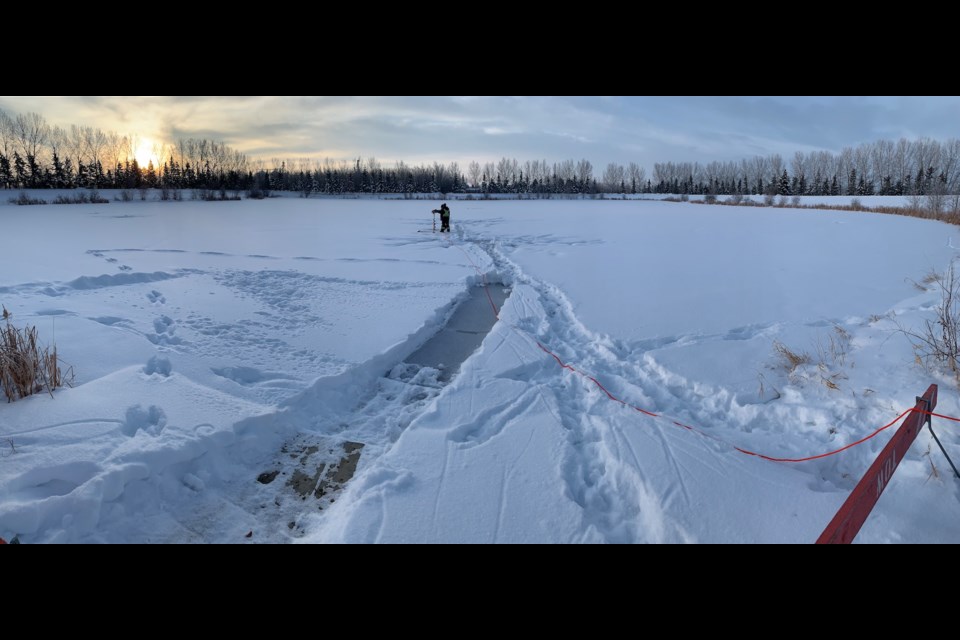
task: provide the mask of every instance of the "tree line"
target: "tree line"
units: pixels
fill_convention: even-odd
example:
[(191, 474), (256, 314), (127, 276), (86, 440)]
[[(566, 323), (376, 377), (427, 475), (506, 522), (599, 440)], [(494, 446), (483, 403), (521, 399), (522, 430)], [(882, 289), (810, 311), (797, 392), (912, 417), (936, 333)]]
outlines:
[(656, 162), (650, 178), (639, 164), (610, 163), (599, 173), (587, 159), (559, 161), (502, 159), (497, 162), (470, 162), (464, 169), (457, 163), (410, 166), (401, 161), (388, 168), (372, 157), (350, 160), (253, 160), (222, 143), (196, 138), (179, 139), (175, 144), (154, 144), (147, 167), (140, 166), (135, 158), (139, 138), (76, 125), (65, 128), (51, 125), (38, 113), (8, 115), (0, 109), (0, 189), (145, 188), (294, 191), (304, 194), (381, 193), (518, 193), (546, 194), (651, 193), (730, 195), (887, 195), (928, 196), (960, 193), (960, 140), (882, 140), (843, 149), (838, 155), (827, 151), (796, 152), (788, 163), (778, 154), (725, 162)]

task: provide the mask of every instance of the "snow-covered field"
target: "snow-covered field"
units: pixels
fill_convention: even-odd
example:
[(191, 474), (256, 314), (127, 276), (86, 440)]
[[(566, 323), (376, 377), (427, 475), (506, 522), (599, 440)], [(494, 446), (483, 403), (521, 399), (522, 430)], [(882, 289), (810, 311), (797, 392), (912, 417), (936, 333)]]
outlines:
[[(301, 199), (290, 197), (238, 202), (147, 202), (19, 207), (0, 202), (3, 255), (0, 298), (16, 326), (33, 325), (75, 371), (75, 386), (0, 405), (0, 536), (25, 542), (813, 542), (894, 430), (836, 455), (801, 463), (776, 463), (739, 453), (735, 446), (780, 458), (822, 454), (859, 439), (901, 414), (933, 382), (940, 384), (938, 412), (960, 416), (955, 384), (916, 366), (910, 346), (890, 317), (909, 327), (931, 318), (939, 294), (921, 281), (929, 271), (946, 269), (960, 245), (960, 230), (942, 223), (880, 214), (702, 205), (641, 200), (453, 201), (453, 234), (433, 234), (430, 211), (439, 201)], [(960, 486), (926, 430), (913, 445), (856, 541), (860, 542), (960, 542)], [(485, 282), (509, 292), (494, 328), (448, 384), (438, 369), (400, 364), (444, 325), (469, 291)], [(960, 427), (934, 419), (934, 426), (954, 460), (960, 458)], [(810, 354), (810, 363), (789, 373), (774, 344)]]

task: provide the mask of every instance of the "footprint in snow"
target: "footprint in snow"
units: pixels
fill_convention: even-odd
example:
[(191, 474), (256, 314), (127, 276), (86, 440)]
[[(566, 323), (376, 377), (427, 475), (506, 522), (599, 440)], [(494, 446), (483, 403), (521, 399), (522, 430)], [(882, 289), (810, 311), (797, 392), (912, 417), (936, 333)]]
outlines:
[(128, 408), (126, 412), (125, 419), (121, 427), (121, 431), (128, 436), (134, 436), (137, 432), (141, 430), (153, 436), (158, 436), (163, 430), (166, 425), (167, 421), (166, 415), (162, 408), (152, 405), (145, 410), (141, 405), (137, 404)]
[(168, 316), (164, 315), (159, 318), (155, 319), (153, 323), (156, 334), (173, 334), (175, 330), (175, 321)]
[(172, 370), (172, 366), (170, 360), (167, 358), (156, 356), (152, 356), (148, 361), (144, 368), (144, 373), (148, 375), (159, 374), (164, 377), (169, 377)]

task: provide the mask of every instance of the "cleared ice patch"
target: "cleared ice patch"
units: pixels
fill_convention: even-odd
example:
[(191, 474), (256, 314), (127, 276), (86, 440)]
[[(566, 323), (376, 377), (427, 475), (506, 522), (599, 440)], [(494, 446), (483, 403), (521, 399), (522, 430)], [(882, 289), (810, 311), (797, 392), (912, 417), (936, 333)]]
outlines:
[(424, 344), (405, 359), (406, 363), (434, 368), (440, 371), (439, 382), (444, 383), (449, 382), (465, 360), (476, 351), (497, 320), (496, 309), (500, 309), (511, 291), (500, 282), (484, 286), (475, 286), (470, 288), (467, 297), (458, 305), (446, 324)]

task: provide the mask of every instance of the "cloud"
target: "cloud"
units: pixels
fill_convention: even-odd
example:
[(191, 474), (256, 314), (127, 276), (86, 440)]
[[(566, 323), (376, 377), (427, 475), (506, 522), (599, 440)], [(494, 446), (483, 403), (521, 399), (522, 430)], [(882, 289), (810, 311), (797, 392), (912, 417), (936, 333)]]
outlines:
[(93, 126), (108, 131), (170, 141), (186, 137), (204, 138), (224, 143), (254, 159), (330, 158), (335, 160), (374, 157), (386, 163), (403, 160), (408, 163), (491, 161), (501, 158), (561, 160), (586, 158), (596, 166), (634, 161), (651, 169), (655, 162), (735, 160), (778, 153), (787, 158), (797, 151), (826, 150), (838, 153), (843, 147), (885, 139), (928, 137), (939, 140), (953, 139), (960, 98), (948, 96), (925, 97), (735, 96), (89, 96), (0, 96), (0, 107), (9, 115), (36, 111), (52, 124)]

